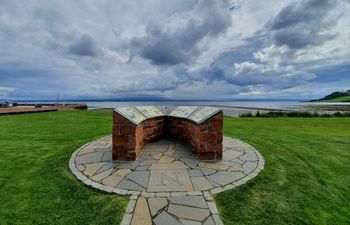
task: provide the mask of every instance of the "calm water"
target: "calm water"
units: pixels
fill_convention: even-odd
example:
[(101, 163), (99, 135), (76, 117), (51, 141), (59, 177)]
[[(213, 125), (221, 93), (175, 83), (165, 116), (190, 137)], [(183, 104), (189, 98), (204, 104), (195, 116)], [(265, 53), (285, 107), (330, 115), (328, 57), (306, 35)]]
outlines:
[(312, 103), (308, 102), (288, 101), (233, 101), (229, 102), (227, 101), (223, 102), (203, 101), (185, 101), (187, 102), (179, 101), (136, 101), (126, 102), (128, 101), (122, 102), (114, 102), (78, 102), (88, 105), (89, 109), (104, 108), (112, 108), (124, 106), (147, 105), (209, 105), (222, 106), (245, 107), (259, 108), (278, 109), (296, 109), (308, 105), (322, 106), (325, 105), (350, 105), (350, 103)]

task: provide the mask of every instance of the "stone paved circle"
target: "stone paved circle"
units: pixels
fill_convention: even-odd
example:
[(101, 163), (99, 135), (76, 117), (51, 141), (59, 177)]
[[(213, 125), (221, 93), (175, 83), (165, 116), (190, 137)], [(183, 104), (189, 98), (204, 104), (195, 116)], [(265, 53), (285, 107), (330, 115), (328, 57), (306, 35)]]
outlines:
[(159, 225), (174, 224), (222, 224), (218, 211), (211, 195), (230, 189), (242, 184), (255, 177), (264, 168), (264, 160), (260, 153), (249, 145), (239, 140), (227, 137), (223, 137), (223, 159), (217, 162), (209, 161), (199, 161), (189, 147), (173, 139), (163, 139), (145, 146), (142, 150), (137, 160), (132, 162), (116, 162), (112, 160), (112, 144), (111, 135), (86, 144), (74, 152), (69, 163), (70, 168), (77, 178), (87, 185), (100, 190), (121, 195), (131, 195), (131, 199), (125, 213), (122, 224), (142, 225), (151, 224)]

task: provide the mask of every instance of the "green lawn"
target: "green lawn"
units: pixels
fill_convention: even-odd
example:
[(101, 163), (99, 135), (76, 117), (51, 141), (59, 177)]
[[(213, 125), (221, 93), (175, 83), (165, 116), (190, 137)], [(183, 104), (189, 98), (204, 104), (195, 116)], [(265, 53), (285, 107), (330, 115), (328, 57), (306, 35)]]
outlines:
[(265, 159), (265, 168), (257, 177), (241, 187), (221, 194), (216, 197), (225, 224), (340, 224), (350, 224), (350, 118), (225, 118), (224, 134), (244, 140), (259, 150)]
[(9, 116), (0, 116), (0, 221), (1, 225), (29, 224), (36, 225), (60, 224), (71, 225), (79, 224), (83, 225), (92, 224), (120, 224), (128, 198), (105, 194), (91, 189), (75, 179), (68, 167), (68, 161), (73, 151), (85, 143), (111, 133), (111, 113), (101, 112), (73, 111), (70, 112), (58, 112)]
[[(265, 168), (255, 179), (236, 189), (220, 194), (216, 198), (225, 224), (345, 224), (350, 222), (350, 118), (225, 118), (225, 135), (239, 138), (249, 143), (261, 152), (266, 161)], [(72, 152), (84, 143), (111, 133), (111, 112), (93, 111), (72, 111), (8, 116), (0, 116), (0, 224), (65, 224), (69, 225), (80, 224), (118, 224), (121, 220), (128, 198), (105, 194), (86, 187), (72, 176), (68, 167), (68, 161)]]

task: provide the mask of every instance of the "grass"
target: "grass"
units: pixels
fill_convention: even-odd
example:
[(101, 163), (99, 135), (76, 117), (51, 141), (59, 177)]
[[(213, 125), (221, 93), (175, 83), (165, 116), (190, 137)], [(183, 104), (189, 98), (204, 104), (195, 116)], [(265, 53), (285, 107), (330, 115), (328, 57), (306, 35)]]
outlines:
[(350, 224), (350, 118), (225, 118), (224, 134), (241, 139), (249, 143), (261, 152), (265, 159), (265, 168), (258, 177), (250, 181), (245, 185), (218, 195), (216, 199), (224, 221), (225, 225), (234, 224)]
[[(242, 224), (350, 224), (350, 118), (225, 118), (224, 135), (242, 139), (252, 145), (261, 152), (266, 161), (265, 168), (257, 177), (245, 185), (215, 196), (225, 225)], [(127, 198), (103, 193), (91, 189), (75, 179), (68, 169), (68, 160), (75, 149), (87, 142), (111, 133), (111, 112), (95, 111), (72, 111), (6, 116), (0, 118), (0, 224), (31, 224), (35, 225), (44, 224), (119, 224), (128, 200)]]
[(75, 179), (68, 169), (68, 161), (73, 151), (85, 143), (111, 133), (111, 113), (102, 112), (72, 111), (70, 112), (58, 112), (9, 116), (0, 116), (0, 225), (35, 224), (35, 225), (62, 224), (76, 225), (99, 224), (120, 224), (128, 198), (105, 194), (91, 189)]

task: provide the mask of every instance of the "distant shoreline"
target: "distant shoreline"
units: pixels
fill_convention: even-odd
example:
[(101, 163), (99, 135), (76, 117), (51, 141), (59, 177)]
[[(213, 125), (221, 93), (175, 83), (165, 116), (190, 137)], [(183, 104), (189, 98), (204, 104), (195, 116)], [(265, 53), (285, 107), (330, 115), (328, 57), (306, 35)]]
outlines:
[(36, 113), (50, 112), (59, 111), (80, 110), (85, 110), (88, 108), (87, 105), (81, 104), (17, 104), (19, 105), (8, 107), (4, 107), (0, 108), (0, 116), (7, 115), (21, 114)]

